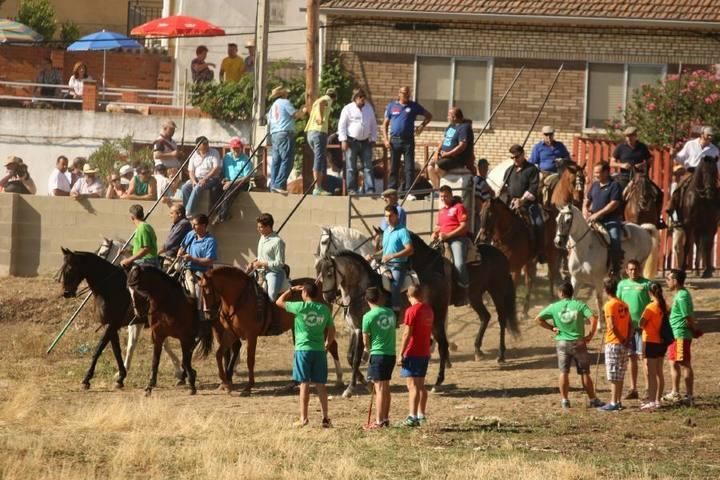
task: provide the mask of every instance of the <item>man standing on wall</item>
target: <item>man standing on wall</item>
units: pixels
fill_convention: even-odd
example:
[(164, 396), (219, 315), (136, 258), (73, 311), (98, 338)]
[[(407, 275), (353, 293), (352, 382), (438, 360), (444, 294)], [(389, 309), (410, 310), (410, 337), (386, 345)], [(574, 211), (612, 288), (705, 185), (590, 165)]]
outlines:
[(366, 102), (366, 93), (361, 89), (355, 89), (352, 96), (352, 101), (344, 107), (341, 113), (338, 125), (338, 136), (345, 154), (347, 190), (350, 195), (358, 192), (357, 169), (357, 159), (361, 159), (363, 171), (363, 193), (371, 193), (375, 192), (373, 173), (373, 148), (377, 139), (377, 123), (373, 107)]

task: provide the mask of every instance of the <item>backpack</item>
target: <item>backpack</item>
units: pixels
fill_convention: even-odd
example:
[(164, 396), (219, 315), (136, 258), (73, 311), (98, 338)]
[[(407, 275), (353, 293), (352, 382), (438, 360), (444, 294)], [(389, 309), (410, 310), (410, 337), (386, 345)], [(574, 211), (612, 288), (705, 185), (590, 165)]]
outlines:
[(675, 339), (670, 323), (668, 314), (664, 314), (661, 324), (660, 332), (662, 343), (666, 346), (670, 345)]

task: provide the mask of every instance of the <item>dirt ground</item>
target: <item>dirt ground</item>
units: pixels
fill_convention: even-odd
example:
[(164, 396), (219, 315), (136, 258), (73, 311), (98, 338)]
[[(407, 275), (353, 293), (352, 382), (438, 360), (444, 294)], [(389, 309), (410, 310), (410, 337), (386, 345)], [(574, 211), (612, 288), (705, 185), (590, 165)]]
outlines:
[[(112, 389), (115, 365), (109, 348), (101, 358), (91, 390), (79, 388), (98, 334), (91, 309), (87, 309), (50, 356), (45, 351), (79, 301), (60, 298), (60, 286), (48, 278), (0, 278), (0, 478), (64, 479), (101, 478), (499, 478), (550, 479), (631, 478), (720, 478), (720, 373), (715, 365), (720, 349), (720, 281), (689, 280), (700, 324), (706, 333), (693, 347), (697, 404), (694, 408), (674, 407), (651, 413), (638, 411), (638, 401), (627, 401), (623, 412), (602, 413), (586, 408), (578, 377), (571, 375), (573, 409), (564, 412), (559, 406), (555, 351), (551, 334), (529, 321), (521, 320), (521, 336), (508, 338), (507, 364), (499, 365), (494, 361), (499, 336), (495, 317), (485, 339), (486, 360), (474, 361), (472, 344), (479, 322), (470, 309), (450, 309), (449, 332), (459, 350), (452, 352), (453, 368), (447, 371), (445, 390), (429, 397), (429, 422), (417, 430), (398, 427), (370, 433), (362, 432), (370, 397), (364, 390), (351, 399), (340, 399), (341, 390), (331, 386), (330, 412), (335, 428), (321, 430), (318, 400), (311, 399), (311, 425), (303, 429), (293, 428), (297, 415), (297, 395), (287, 390), (293, 356), (290, 335), (263, 339), (258, 343), (256, 391), (249, 397), (219, 392), (213, 358), (195, 361), (201, 391), (193, 398), (185, 388), (175, 387), (168, 358), (162, 361), (158, 387), (148, 399), (142, 391), (149, 375), (150, 345), (145, 331), (123, 391)], [(407, 413), (407, 394), (397, 372), (393, 381), (392, 422), (400, 422)], [(607, 399), (609, 391), (602, 364), (593, 370), (600, 398)], [(338, 320), (340, 348), (345, 352), (348, 338), (342, 321)], [(591, 345), (594, 361), (601, 342), (597, 337)], [(432, 362), (428, 378), (434, 380), (438, 363)], [(240, 366), (240, 387), (246, 378), (244, 361)], [(530, 314), (539, 312), (541, 298)]]

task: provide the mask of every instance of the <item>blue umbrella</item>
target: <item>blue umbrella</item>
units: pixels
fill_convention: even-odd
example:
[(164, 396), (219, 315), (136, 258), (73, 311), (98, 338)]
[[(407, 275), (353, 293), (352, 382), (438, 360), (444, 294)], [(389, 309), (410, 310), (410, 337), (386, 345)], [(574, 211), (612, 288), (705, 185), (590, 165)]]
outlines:
[(144, 47), (136, 41), (123, 34), (109, 31), (102, 30), (102, 31), (86, 35), (70, 45), (66, 51), (103, 51), (103, 66), (102, 85), (105, 86), (106, 56), (106, 51), (120, 48), (133, 49), (140, 49)]

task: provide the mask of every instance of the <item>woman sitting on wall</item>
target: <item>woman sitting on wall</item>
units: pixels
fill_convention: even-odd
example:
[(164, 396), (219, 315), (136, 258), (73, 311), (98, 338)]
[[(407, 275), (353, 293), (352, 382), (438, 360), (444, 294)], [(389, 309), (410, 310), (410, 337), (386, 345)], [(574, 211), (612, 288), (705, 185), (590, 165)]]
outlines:
[(69, 87), (68, 98), (82, 99), (84, 82), (93, 79), (88, 74), (86, 65), (82, 62), (76, 62), (73, 68), (72, 76), (70, 78), (68, 84)]

